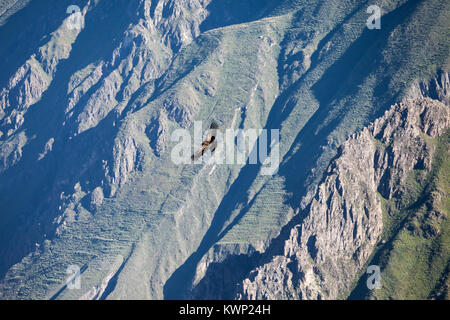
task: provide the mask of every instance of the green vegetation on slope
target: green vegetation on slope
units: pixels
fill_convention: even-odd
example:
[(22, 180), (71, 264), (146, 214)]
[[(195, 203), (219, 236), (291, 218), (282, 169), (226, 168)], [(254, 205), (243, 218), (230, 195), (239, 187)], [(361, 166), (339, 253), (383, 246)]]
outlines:
[(385, 199), (380, 195), (383, 205), (383, 234), (379, 248), (375, 251), (368, 265), (378, 265), (381, 269), (381, 280), (382, 288), (368, 291), (365, 286), (367, 275), (362, 275), (356, 288), (349, 297), (353, 299), (369, 298), (374, 299), (448, 299), (448, 268), (450, 260), (450, 200), (449, 196), (450, 190), (450, 130), (437, 139), (427, 138), (436, 148), (431, 171), (426, 174), (424, 170), (416, 169), (410, 174), (404, 187), (403, 195), (399, 198)]

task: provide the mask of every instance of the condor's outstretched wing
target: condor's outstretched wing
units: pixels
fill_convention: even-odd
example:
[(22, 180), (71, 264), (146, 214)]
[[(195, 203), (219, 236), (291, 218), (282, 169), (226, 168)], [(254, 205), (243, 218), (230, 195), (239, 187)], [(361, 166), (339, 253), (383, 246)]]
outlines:
[(216, 137), (216, 131), (218, 128), (218, 126), (216, 122), (212, 122), (210, 126), (209, 132), (206, 139), (203, 141), (201, 147), (190, 157), (193, 162), (197, 160), (202, 156), (209, 150), (213, 153), (215, 150), (217, 144)]

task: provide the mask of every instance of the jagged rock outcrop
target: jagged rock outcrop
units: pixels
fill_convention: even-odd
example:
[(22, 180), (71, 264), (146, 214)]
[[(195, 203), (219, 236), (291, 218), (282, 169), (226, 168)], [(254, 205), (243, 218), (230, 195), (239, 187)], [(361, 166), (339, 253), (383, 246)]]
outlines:
[[(25, 252), (34, 249), (34, 243), (51, 234), (60, 235), (68, 226), (76, 221), (79, 213), (87, 218), (89, 211), (95, 212), (103, 202), (104, 195), (113, 196), (118, 187), (123, 185), (132, 171), (139, 171), (143, 153), (139, 134), (145, 134), (145, 127), (130, 125), (133, 134), (121, 134), (115, 139), (121, 119), (131, 112), (146, 105), (154, 92), (155, 82), (169, 66), (173, 55), (184, 45), (189, 44), (199, 33), (199, 26), (205, 18), (207, 1), (159, 1), (138, 0), (109, 3), (105, 2), (82, 1), (79, 27), (71, 28), (68, 21), (74, 17), (62, 11), (58, 16), (61, 20), (56, 29), (41, 39), (46, 39), (10, 77), (0, 90), (0, 173), (21, 164), (33, 172), (34, 161), (40, 161), (40, 166), (45, 167), (60, 156), (50, 151), (57, 149), (61, 154), (68, 152), (67, 163), (70, 158), (79, 159), (80, 150), (62, 151), (67, 144), (78, 145), (90, 131), (95, 130), (95, 145), (82, 147), (87, 161), (79, 164), (79, 168), (71, 172), (53, 173), (48, 187), (54, 195), (70, 194), (64, 197), (54, 196), (37, 199), (33, 205), (36, 217), (29, 221), (38, 229), (45, 229), (39, 240), (30, 235), (24, 243), (16, 244), (20, 249), (6, 249), (14, 252), (13, 257), (4, 260), (4, 264), (9, 264)], [(104, 33), (99, 38), (92, 25), (101, 26), (110, 19), (117, 25), (121, 25), (121, 20), (107, 17), (116, 15), (118, 9), (121, 16), (128, 18), (123, 29), (115, 28), (107, 31), (117, 37), (109, 39), (113, 51), (104, 53), (101, 47), (89, 47), (99, 39), (105, 40)], [(167, 106), (172, 120), (183, 122), (186, 115), (194, 116), (188, 97), (180, 97), (176, 109), (167, 101)], [(163, 142), (167, 134), (166, 129), (157, 132), (158, 144), (150, 144), (156, 154), (162, 152)], [(47, 116), (37, 113), (28, 118), (30, 107), (39, 106), (43, 109), (56, 104)], [(81, 191), (75, 191), (76, 197), (70, 197), (74, 184), (79, 184)], [(83, 59), (80, 55), (88, 55), (94, 51), (95, 60)], [(86, 52), (81, 52), (79, 47), (87, 44)], [(39, 128), (38, 121), (47, 124)], [(44, 174), (45, 168), (36, 170)], [(33, 136), (28, 135), (37, 128)], [(9, 179), (19, 180), (17, 176)], [(23, 153), (27, 145), (28, 152)], [(108, 135), (109, 141), (103, 140)], [(59, 159), (59, 163), (67, 161)]]
[(387, 199), (394, 197), (400, 198), (406, 180), (413, 169), (418, 167), (429, 172), (433, 158), (434, 147), (426, 137), (438, 137), (449, 128), (450, 115), (448, 106), (439, 101), (428, 98), (405, 99), (387, 111), (384, 116), (345, 142), (340, 149), (337, 158), (330, 164), (323, 182), (319, 185), (316, 195), (307, 209), (301, 213), (305, 215), (301, 224), (291, 229), (289, 239), (285, 241), (283, 255), (274, 257), (272, 261), (252, 270), (242, 284), (242, 288), (237, 297), (243, 299), (275, 299), (286, 298), (313, 299), (333, 299), (345, 297), (348, 293), (355, 278), (372, 253), (383, 230), (383, 219), (380, 195)]
[[(378, 117), (390, 105), (398, 101), (413, 79), (424, 77), (435, 67), (444, 66), (447, 55), (448, 3), (437, 0), (417, 1), (391, 1), (383, 6), (383, 29), (368, 31), (364, 23), (367, 18), (366, 6), (355, 1), (187, 0), (81, 0), (83, 28), (68, 30), (66, 25), (68, 0), (52, 3), (24, 0), (24, 9), (7, 17), (0, 13), (0, 33), (6, 41), (0, 50), (5, 69), (0, 78), (0, 299), (155, 299), (184, 297), (207, 298), (330, 298), (343, 296), (377, 243), (382, 228), (380, 202), (402, 196), (408, 171), (429, 170), (435, 150), (428, 140), (442, 132), (427, 96), (445, 103), (448, 92), (448, 75), (441, 73), (411, 89), (408, 103), (418, 105), (410, 112), (402, 105), (351, 139), (342, 148), (329, 167), (338, 147), (346, 138)], [(214, 118), (225, 129), (279, 129), (279, 164), (273, 176), (260, 175), (262, 164), (178, 165), (171, 160), (172, 130), (183, 128), (191, 132), (193, 121), (202, 120), (204, 129)], [(66, 290), (67, 267), (75, 265), (82, 269), (82, 290)], [(426, 233), (433, 237), (440, 229), (427, 228)]]
[(164, 111), (160, 111), (158, 115), (154, 118), (152, 120), (150, 124), (146, 129), (146, 134), (150, 142), (150, 144), (156, 155), (159, 156), (165, 151), (167, 146), (169, 135), (167, 126), (168, 121), (166, 113)]
[(90, 202), (91, 208), (89, 209), (93, 210), (96, 209), (103, 203), (104, 197), (103, 189), (101, 187), (97, 187), (92, 191), (91, 196), (91, 204)]
[(211, 0), (186, 0), (178, 1), (174, 0), (150, 1), (144, 0), (142, 4), (144, 8), (143, 15), (147, 21), (153, 21), (154, 26), (162, 33), (162, 38), (165, 44), (174, 50), (178, 49), (181, 45), (188, 43), (200, 33), (199, 27), (206, 17), (208, 12), (205, 8)]

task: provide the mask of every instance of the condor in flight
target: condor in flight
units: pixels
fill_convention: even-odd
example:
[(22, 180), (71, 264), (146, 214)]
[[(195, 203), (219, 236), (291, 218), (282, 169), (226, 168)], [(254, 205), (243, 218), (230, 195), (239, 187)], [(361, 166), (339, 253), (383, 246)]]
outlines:
[(205, 141), (202, 142), (201, 146), (191, 157), (192, 162), (194, 162), (204, 155), (208, 150), (212, 150), (211, 151), (212, 154), (215, 150), (217, 145), (216, 136), (216, 131), (219, 127), (217, 123), (213, 121), (210, 126), (210, 129)]

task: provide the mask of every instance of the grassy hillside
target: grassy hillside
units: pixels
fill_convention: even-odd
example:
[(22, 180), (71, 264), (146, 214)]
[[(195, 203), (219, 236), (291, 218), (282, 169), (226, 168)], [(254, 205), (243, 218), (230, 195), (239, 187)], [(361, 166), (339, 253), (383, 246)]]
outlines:
[[(368, 30), (366, 26), (368, 1), (285, 1), (250, 1), (245, 5), (231, 0), (227, 15), (221, 15), (223, 5), (213, 1), (208, 9), (212, 13), (199, 24), (200, 17), (190, 13), (172, 20), (175, 29), (160, 24), (145, 29), (142, 17), (133, 15), (140, 2), (99, 2), (86, 14), (86, 27), (74, 43), (68, 59), (60, 65), (49, 88), (27, 114), (24, 127), (17, 133), (30, 138), (20, 161), (0, 176), (0, 181), (11, 181), (10, 186), (0, 182), (0, 210), (14, 204), (9, 210), (11, 235), (5, 235), (4, 253), (14, 251), (13, 243), (24, 246), (3, 262), (2, 272), (7, 272), (0, 288), (0, 298), (34, 298), (71, 299), (83, 297), (87, 293), (102, 299), (137, 298), (182, 298), (189, 294), (197, 269), (208, 255), (221, 262), (227, 257), (267, 248), (285, 225), (296, 221), (295, 213), (308, 203), (310, 194), (341, 143), (350, 135), (379, 116), (393, 103), (399, 101), (414, 80), (427, 77), (449, 61), (449, 3), (437, 0), (379, 1), (383, 13), (381, 30)], [(210, 165), (175, 165), (170, 158), (170, 133), (181, 126), (192, 131), (192, 121), (203, 120), (205, 127), (213, 119), (219, 120), (225, 128), (280, 128), (280, 168), (275, 176), (259, 176), (260, 165), (220, 165), (214, 171)], [(444, 249), (446, 239), (428, 240), (405, 232), (406, 248), (397, 243), (397, 257), (386, 260), (385, 276), (392, 284), (381, 297), (408, 295), (408, 284), (402, 282), (405, 291), (390, 292), (399, 277), (389, 267), (401, 262), (405, 251), (420, 246), (427, 256)], [(444, 262), (438, 259), (422, 263), (424, 268), (433, 269), (432, 282), (423, 281), (423, 286), (433, 284), (433, 289), (420, 289), (420, 295), (438, 295), (445, 281)], [(11, 58), (3, 84), (53, 25), (49, 23), (34, 33), (27, 52)], [(82, 289), (69, 291), (64, 285), (68, 265), (79, 265), (82, 271)], [(92, 209), (92, 190), (99, 185), (104, 189), (105, 197), (101, 206)], [(435, 189), (446, 188), (445, 168), (436, 163), (436, 168)], [(388, 218), (387, 240), (401, 236), (396, 218)], [(41, 161), (36, 161), (50, 137), (56, 137), (53, 151)], [(31, 12), (25, 11), (0, 30), (0, 35), (5, 34)], [(79, 101), (73, 108), (73, 118), (64, 111), (74, 97), (74, 92), (81, 92)], [(171, 46), (197, 28), (200, 32), (191, 41)], [(139, 23), (140, 36), (132, 39), (129, 23)], [(415, 210), (421, 228), (428, 211)], [(88, 126), (80, 126), (77, 119), (90, 120), (89, 116), (96, 117)], [(162, 12), (168, 20), (175, 9), (168, 7)], [(101, 101), (98, 114), (93, 111), (96, 101)], [(10, 56), (6, 50), (0, 49), (0, 57)], [(106, 81), (119, 73), (117, 82)], [(395, 216), (410, 216), (409, 210)], [(14, 46), (14, 39), (8, 39), (9, 48)], [(124, 45), (129, 36), (131, 45)], [(103, 73), (97, 77), (98, 66)]]

